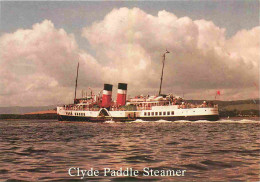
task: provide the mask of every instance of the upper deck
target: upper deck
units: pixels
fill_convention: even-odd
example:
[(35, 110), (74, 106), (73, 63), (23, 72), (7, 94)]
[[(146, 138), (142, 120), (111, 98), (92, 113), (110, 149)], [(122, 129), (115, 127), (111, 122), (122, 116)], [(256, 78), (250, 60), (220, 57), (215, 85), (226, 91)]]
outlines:
[[(151, 110), (155, 110), (159, 109), (159, 110), (167, 108), (170, 109), (180, 109), (201, 108), (216, 108), (219, 106), (212, 104), (214, 103), (204, 101), (203, 104), (195, 104), (184, 102), (182, 98), (171, 98), (156, 97), (150, 98), (138, 98), (128, 99), (125, 106), (119, 106), (115, 103), (117, 102), (112, 102), (111, 106), (107, 110), (114, 111), (134, 111)], [(77, 104), (64, 105), (63, 108), (66, 110), (87, 111), (99, 111), (101, 107), (98, 102), (93, 99), (89, 99), (81, 101)]]

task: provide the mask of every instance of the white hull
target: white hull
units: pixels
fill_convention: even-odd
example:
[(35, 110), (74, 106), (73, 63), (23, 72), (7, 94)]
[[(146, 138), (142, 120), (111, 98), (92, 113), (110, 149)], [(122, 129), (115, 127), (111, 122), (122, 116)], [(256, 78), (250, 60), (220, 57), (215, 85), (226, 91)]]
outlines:
[(197, 108), (179, 109), (175, 104), (171, 106), (154, 106), (148, 110), (126, 111), (119, 111), (121, 110), (113, 111), (109, 111), (104, 108), (94, 111), (95, 110), (90, 111), (82, 110), (69, 110), (64, 107), (57, 107), (57, 113), (60, 120), (72, 120), (78, 121), (76, 120), (89, 121), (102, 121), (111, 120), (125, 121), (138, 119), (149, 120), (158, 120), (160, 119), (171, 120), (171, 121), (180, 119), (191, 120), (205, 119), (212, 120), (217, 120), (219, 117), (218, 108), (213, 107)]

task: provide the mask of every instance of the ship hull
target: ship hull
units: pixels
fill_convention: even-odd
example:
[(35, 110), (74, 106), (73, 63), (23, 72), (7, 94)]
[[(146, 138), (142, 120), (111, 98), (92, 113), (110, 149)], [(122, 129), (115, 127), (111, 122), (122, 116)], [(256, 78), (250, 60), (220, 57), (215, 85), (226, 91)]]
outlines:
[(219, 120), (219, 115), (205, 115), (187, 116), (179, 116), (161, 117), (138, 117), (134, 118), (122, 117), (86, 117), (74, 116), (58, 115), (58, 120), (61, 121), (75, 121), (94, 122), (103, 122), (108, 121), (125, 122), (134, 121), (140, 119), (138, 120), (149, 121), (155, 121), (162, 120), (171, 121), (184, 120), (193, 121), (202, 120), (215, 121)]

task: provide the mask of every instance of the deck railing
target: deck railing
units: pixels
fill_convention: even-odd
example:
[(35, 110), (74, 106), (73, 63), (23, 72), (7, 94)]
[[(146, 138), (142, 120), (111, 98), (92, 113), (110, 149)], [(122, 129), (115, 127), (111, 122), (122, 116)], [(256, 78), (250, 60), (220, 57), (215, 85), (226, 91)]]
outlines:
[[(101, 109), (99, 108), (88, 107), (76, 106), (64, 106), (62, 107), (66, 110), (83, 111), (98, 111)], [(218, 105), (202, 105), (187, 104), (185, 105), (177, 105), (178, 107), (178, 109), (182, 109), (199, 108), (218, 108)], [(137, 106), (136, 109), (137, 111), (148, 110), (152, 110), (152, 107), (154, 106), (147, 107), (149, 106), (140, 106), (142, 107)], [(126, 109), (124, 108), (115, 107), (111, 107), (110, 110), (111, 111), (126, 111)], [(173, 106), (171, 105), (160, 105), (163, 106)]]

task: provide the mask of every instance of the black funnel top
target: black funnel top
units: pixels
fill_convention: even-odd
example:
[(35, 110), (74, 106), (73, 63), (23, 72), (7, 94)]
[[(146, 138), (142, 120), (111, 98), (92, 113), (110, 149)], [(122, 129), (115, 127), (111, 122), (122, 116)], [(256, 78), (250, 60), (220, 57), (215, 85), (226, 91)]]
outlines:
[(118, 89), (127, 90), (127, 84), (125, 83), (118, 83)]
[(104, 84), (104, 90), (111, 91), (112, 91), (112, 89), (113, 85), (109, 84)]

